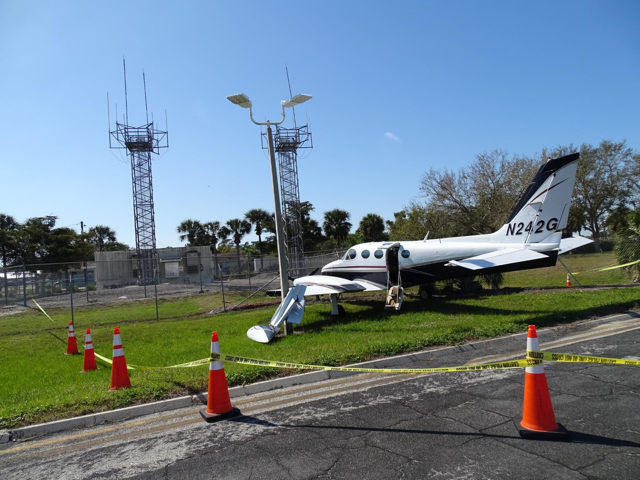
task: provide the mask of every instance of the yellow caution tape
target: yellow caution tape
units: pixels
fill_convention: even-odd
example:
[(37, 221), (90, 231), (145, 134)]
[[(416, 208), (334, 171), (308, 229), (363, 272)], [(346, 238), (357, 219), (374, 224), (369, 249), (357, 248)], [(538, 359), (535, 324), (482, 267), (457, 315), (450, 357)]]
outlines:
[(527, 350), (527, 358), (532, 359), (542, 360), (556, 362), (585, 363), (613, 364), (626, 365), (640, 365), (640, 360), (634, 360), (620, 359), (591, 356), (559, 353)]
[(640, 263), (640, 259), (632, 262), (620, 265), (617, 265), (603, 268), (599, 268), (585, 271), (581, 272), (572, 272), (572, 275), (575, 275), (584, 273), (595, 272), (595, 271), (602, 272), (617, 269), (622, 268)]
[[(207, 364), (211, 362), (211, 358), (202, 359), (186, 363), (176, 365), (160, 367), (152, 367), (136, 365), (127, 365), (127, 370), (137, 370), (135, 369), (144, 370), (162, 369), (181, 368), (187, 368), (194, 367)], [(98, 354), (98, 353), (93, 352), (97, 358), (110, 365), (113, 363), (111, 359), (105, 357)]]
[(638, 260), (626, 264), (608, 267), (600, 269), (598, 270), (600, 271), (604, 271), (616, 269), (625, 267), (640, 263), (640, 260)]
[(55, 324), (55, 322), (44, 310), (35, 300), (33, 297), (32, 300), (36, 306), (40, 309), (41, 312)]
[(284, 368), (302, 370), (322, 370), (352, 372), (367, 373), (412, 373), (421, 374), (455, 372), (469, 372), (489, 370), (509, 369), (524, 368), (541, 364), (542, 360), (531, 359), (517, 360), (501, 362), (497, 362), (475, 365), (452, 367), (440, 367), (416, 369), (388, 369), (366, 368), (336, 367), (269, 361), (229, 355), (211, 353), (211, 361), (224, 361), (241, 364), (267, 367)]
[[(632, 365), (640, 365), (640, 360), (631, 360), (559, 353), (527, 350), (527, 358), (518, 360), (452, 367), (438, 367), (415, 369), (382, 369), (372, 368), (338, 367), (281, 362), (250, 358), (231, 355), (211, 353), (211, 357), (181, 364), (161, 367), (152, 367), (129, 364), (126, 369), (133, 370), (142, 370), (188, 368), (204, 365), (216, 361), (223, 361), (246, 365), (303, 370), (337, 371), (363, 373), (403, 373), (424, 374), (462, 372), (470, 372), (490, 370), (515, 369), (541, 365), (543, 361)], [(96, 357), (108, 364), (112, 364), (112, 360), (95, 353)]]

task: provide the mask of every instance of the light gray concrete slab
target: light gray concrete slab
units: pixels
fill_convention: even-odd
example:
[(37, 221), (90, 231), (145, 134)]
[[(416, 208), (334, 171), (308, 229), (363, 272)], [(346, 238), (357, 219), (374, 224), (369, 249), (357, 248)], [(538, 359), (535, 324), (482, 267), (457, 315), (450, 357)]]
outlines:
[(111, 422), (129, 419), (141, 416), (192, 406), (194, 402), (192, 395), (145, 404), (133, 406), (105, 412), (100, 412), (78, 417), (49, 422), (15, 429), (10, 431), (11, 440), (15, 440), (44, 435), (73, 429), (83, 427), (98, 425), (107, 422)]

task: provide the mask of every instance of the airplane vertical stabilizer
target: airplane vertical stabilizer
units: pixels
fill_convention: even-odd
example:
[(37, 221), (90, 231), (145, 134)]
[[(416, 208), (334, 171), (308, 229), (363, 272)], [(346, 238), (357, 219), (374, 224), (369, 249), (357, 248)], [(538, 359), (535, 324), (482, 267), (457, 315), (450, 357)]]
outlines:
[(556, 159), (551, 159), (541, 167), (515, 208), (506, 224), (498, 231), (491, 235), (491, 242), (522, 244), (527, 243), (539, 243), (549, 238), (552, 233), (559, 232), (566, 227), (577, 169), (577, 162), (579, 158), (579, 152)]

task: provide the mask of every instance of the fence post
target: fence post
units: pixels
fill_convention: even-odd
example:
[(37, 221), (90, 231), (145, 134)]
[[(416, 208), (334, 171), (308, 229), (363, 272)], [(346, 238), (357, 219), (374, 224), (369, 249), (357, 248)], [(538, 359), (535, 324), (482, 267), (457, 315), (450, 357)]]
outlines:
[(159, 320), (158, 301), (157, 287), (159, 276), (159, 267), (158, 256), (156, 253), (156, 257), (154, 259), (154, 290), (155, 300), (156, 318), (157, 322)]
[(4, 279), (4, 288), (5, 304), (8, 305), (8, 293), (7, 286), (8, 288), (7, 277), (7, 270), (6, 265), (3, 265)]
[(223, 309), (225, 313), (226, 311), (226, 307), (225, 296), (224, 287), (223, 272), (220, 272), (221, 286), (222, 295)]
[(69, 275), (70, 298), (71, 310), (71, 320), (74, 327), (75, 328), (74, 318), (74, 314), (73, 293), (73, 272), (70, 272)]
[(198, 251), (198, 267), (199, 271), (200, 287), (200, 293), (204, 293), (203, 290), (202, 274), (203, 266), (201, 262), (201, 255), (199, 249)]
[(26, 281), (25, 268), (25, 264), (23, 260), (22, 265), (23, 287), (23, 304), (26, 308), (27, 305), (26, 290)]
[(144, 289), (144, 298), (147, 298), (146, 281), (146, 274), (145, 257), (143, 253), (142, 256), (141, 261), (139, 272), (139, 279), (140, 277), (140, 268), (142, 271), (142, 282)]
[(89, 302), (89, 292), (87, 274), (87, 262), (84, 262), (84, 281), (86, 293), (86, 300), (88, 304)]

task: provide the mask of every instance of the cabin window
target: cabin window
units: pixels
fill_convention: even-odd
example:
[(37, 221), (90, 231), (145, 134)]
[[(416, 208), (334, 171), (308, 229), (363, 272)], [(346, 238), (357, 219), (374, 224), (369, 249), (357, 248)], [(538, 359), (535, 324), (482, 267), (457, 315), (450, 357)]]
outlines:
[(379, 249), (374, 252), (374, 256), (379, 259), (381, 259), (383, 256), (383, 251)]
[(347, 253), (347, 254), (348, 259), (354, 259), (356, 256), (356, 251), (354, 249), (350, 249)]
[(401, 253), (402, 257), (405, 258), (409, 258), (410, 254), (410, 251), (406, 250), (403, 250)]
[(367, 250), (363, 250), (361, 254), (364, 259), (365, 259), (369, 258), (370, 254), (371, 253)]

